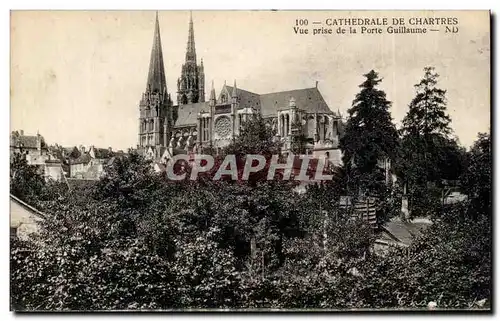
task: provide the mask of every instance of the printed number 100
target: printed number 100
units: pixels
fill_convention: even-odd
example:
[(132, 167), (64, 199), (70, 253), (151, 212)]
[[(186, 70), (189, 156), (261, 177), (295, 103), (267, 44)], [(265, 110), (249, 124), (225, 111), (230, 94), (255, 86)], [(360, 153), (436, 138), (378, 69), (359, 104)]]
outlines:
[(296, 26), (307, 26), (308, 24), (308, 20), (306, 19), (296, 19)]

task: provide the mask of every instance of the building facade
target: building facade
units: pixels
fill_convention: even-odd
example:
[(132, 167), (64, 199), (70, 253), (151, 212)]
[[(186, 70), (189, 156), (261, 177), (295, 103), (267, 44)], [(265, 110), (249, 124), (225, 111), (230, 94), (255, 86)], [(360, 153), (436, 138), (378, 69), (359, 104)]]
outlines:
[(189, 23), (187, 48), (185, 58), (177, 84), (177, 104), (173, 105), (171, 97), (167, 90), (161, 43), (158, 15), (156, 15), (154, 34), (146, 89), (140, 102), (139, 131), (138, 149), (149, 158), (161, 161), (165, 161), (177, 152), (200, 153), (206, 148), (218, 150), (229, 144), (240, 133), (241, 127), (246, 120), (256, 114), (260, 114), (265, 120), (268, 126), (276, 132), (276, 139), (282, 141), (285, 154), (290, 150), (293, 136), (300, 130), (307, 138), (306, 151), (316, 157), (325, 157), (335, 164), (341, 164), (341, 155), (338, 147), (343, 128), (341, 116), (330, 109), (316, 86), (309, 88), (261, 94), (238, 88), (235, 80), (231, 87), (225, 83), (218, 95), (212, 83), (208, 101), (205, 101), (205, 74), (202, 60), (197, 64), (193, 21), (191, 15)]
[(35, 135), (25, 135), (23, 130), (18, 131), (13, 131), (10, 136), (10, 159), (12, 163), (16, 154), (20, 154), (26, 161), (28, 165), (35, 166), (37, 167), (39, 174), (43, 175), (45, 179), (58, 181), (63, 178), (64, 174), (60, 160), (51, 153), (47, 144), (43, 136), (38, 133)]

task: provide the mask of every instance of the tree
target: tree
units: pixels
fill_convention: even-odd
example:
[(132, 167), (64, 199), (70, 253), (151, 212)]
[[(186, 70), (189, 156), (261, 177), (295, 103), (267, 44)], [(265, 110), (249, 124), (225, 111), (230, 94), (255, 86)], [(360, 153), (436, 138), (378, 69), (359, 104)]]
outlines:
[(340, 141), (340, 147), (344, 153), (343, 162), (345, 165), (352, 185), (357, 191), (357, 187), (370, 190), (375, 190), (379, 189), (381, 184), (369, 185), (375, 181), (381, 181), (380, 171), (377, 167), (377, 162), (385, 158), (394, 159), (396, 147), (398, 143), (397, 133), (390, 114), (389, 110), (391, 102), (387, 100), (385, 92), (376, 88), (382, 80), (374, 70), (364, 75), (367, 79), (359, 86), (361, 90), (356, 96), (352, 104), (352, 107), (348, 110), (349, 118), (346, 125), (345, 134)]
[(492, 255), (491, 240), (491, 227), (488, 221), (484, 218), (477, 221), (462, 219), (463, 215), (457, 212), (446, 215), (454, 219), (448, 222), (438, 221), (428, 227), (420, 237), (415, 238), (408, 248), (392, 250), (383, 257), (373, 257), (363, 264), (360, 269), (363, 276), (358, 291), (362, 293), (362, 300), (368, 303), (368, 307), (392, 307), (425, 308), (430, 301), (437, 302), (438, 308), (474, 308), (476, 302), (484, 299), (491, 300)]
[(403, 125), (402, 132), (404, 136), (410, 135), (414, 136), (419, 135), (426, 137), (432, 134), (438, 134), (446, 136), (452, 132), (450, 126), (451, 121), (450, 117), (446, 114), (446, 99), (445, 97), (446, 91), (436, 87), (439, 75), (435, 71), (433, 67), (424, 67), (424, 76), (420, 82), (415, 85), (416, 91), (416, 95), (411, 102), (409, 106), (409, 110), (403, 121)]
[(254, 114), (247, 119), (247, 120), (243, 122), (242, 127), (238, 136), (234, 138), (233, 142), (224, 148), (224, 154), (233, 154), (238, 156), (240, 155), (257, 154), (267, 156), (280, 153), (281, 147), (281, 143), (275, 140), (275, 132), (264, 120), (260, 114)]
[(491, 141), (490, 133), (479, 133), (478, 138), (474, 143), (468, 155), (468, 166), (461, 178), (462, 184), (470, 199), (470, 213), (474, 217), (484, 216), (491, 217), (492, 203), (491, 197), (492, 175), (492, 164)]
[(450, 118), (446, 113), (446, 104), (445, 91), (436, 87), (438, 76), (433, 67), (425, 67), (424, 72), (424, 77), (416, 86), (416, 95), (411, 101), (407, 114), (403, 120), (401, 131), (402, 136), (397, 163), (397, 172), (407, 186), (411, 209), (414, 216), (429, 214), (437, 209), (442, 194), (440, 187), (443, 180), (457, 180), (463, 170), (464, 152), (455, 139), (451, 138)]
[(45, 182), (39, 167), (33, 165), (29, 165), (24, 154), (16, 153), (10, 165), (10, 193), (24, 201), (33, 205), (35, 205), (43, 190), (44, 192)]

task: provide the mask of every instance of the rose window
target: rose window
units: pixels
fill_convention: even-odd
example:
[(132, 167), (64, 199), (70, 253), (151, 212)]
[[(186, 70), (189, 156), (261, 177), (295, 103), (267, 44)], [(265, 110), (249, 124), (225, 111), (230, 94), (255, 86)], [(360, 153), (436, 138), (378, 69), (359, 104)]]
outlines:
[(221, 117), (219, 118), (218, 118), (215, 124), (215, 130), (217, 134), (221, 137), (227, 137), (231, 132), (231, 123), (229, 118), (225, 117)]

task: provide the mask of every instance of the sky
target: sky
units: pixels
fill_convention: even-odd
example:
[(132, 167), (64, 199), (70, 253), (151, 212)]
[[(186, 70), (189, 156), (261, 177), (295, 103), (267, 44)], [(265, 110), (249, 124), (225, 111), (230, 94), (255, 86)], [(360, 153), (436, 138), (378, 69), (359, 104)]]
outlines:
[[(197, 55), (204, 60), (207, 100), (212, 80), (218, 93), (226, 80), (230, 86), (236, 79), (237, 87), (258, 93), (264, 93), (312, 87), (316, 84), (331, 109), (345, 115), (364, 79), (363, 75), (374, 69), (383, 79), (380, 85), (392, 102), (391, 113), (395, 123), (400, 124), (415, 93), (414, 85), (420, 81), (425, 66), (433, 66), (440, 75), (438, 87), (446, 90), (448, 111), (452, 120), (451, 127), (462, 145), (469, 147), (480, 132), (490, 131), (490, 54), (489, 13), (485, 11), (436, 11), (432, 12), (386, 11), (192, 11)], [(155, 11), (11, 11), (11, 130), (24, 130), (25, 134), (42, 134), (49, 145), (57, 143), (64, 146), (92, 145), (105, 148), (126, 149), (137, 145), (138, 131), (139, 101), (145, 89), (155, 21)], [(312, 21), (324, 21), (328, 18), (385, 18), (401, 17), (407, 20), (416, 17), (450, 17), (458, 19), (458, 33), (445, 33), (443, 25), (437, 27), (441, 31), (419, 34), (335, 34), (321, 35), (297, 35), (293, 29), (297, 19), (308, 19), (310, 30)], [(184, 59), (188, 35), (189, 11), (159, 11), (159, 19), (168, 90), (175, 102), (176, 85)]]

